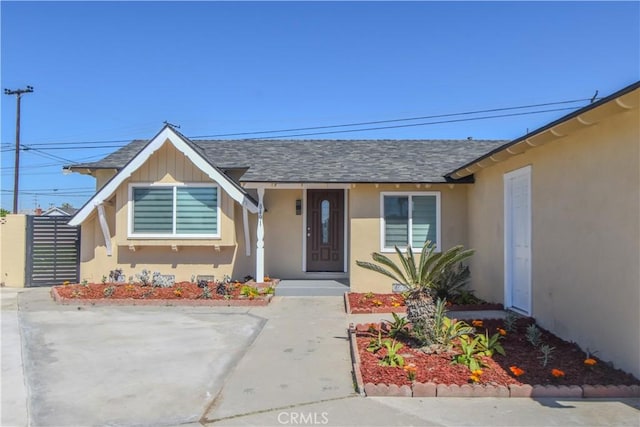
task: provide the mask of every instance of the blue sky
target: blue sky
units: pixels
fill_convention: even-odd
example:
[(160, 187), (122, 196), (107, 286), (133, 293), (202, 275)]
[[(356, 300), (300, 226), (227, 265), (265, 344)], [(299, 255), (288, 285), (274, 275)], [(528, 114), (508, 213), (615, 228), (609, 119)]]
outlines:
[[(67, 202), (80, 207), (92, 193), (94, 179), (77, 174), (62, 175), (62, 164), (99, 159), (131, 139), (153, 137), (166, 121), (180, 125), (183, 133), (189, 137), (398, 119), (591, 98), (597, 89), (602, 97), (640, 79), (640, 2), (409, 2), (405, 3), (373, 2), (18, 2), (1, 1), (1, 87), (15, 90), (32, 84), (36, 91), (22, 98), (21, 144), (33, 149), (21, 152), (20, 209), (33, 209), (36, 202), (43, 207)], [(513, 139), (564, 115), (570, 110), (490, 119), (360, 132), (299, 136), (303, 138), (367, 139), (438, 138)], [(11, 210), (15, 135), (15, 96), (2, 95), (2, 207)], [(501, 112), (508, 113), (585, 106), (584, 102)], [(426, 123), (425, 119), (392, 124)]]

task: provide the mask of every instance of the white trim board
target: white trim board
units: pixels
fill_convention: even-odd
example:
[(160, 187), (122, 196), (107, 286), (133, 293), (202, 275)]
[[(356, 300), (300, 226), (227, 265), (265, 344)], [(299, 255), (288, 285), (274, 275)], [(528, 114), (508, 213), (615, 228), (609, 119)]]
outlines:
[(234, 183), (216, 167), (211, 164), (199, 153), (193, 148), (191, 143), (168, 126), (165, 126), (129, 163), (94, 195), (76, 214), (68, 223), (73, 226), (81, 225), (89, 216), (98, 205), (105, 202), (116, 192), (120, 185), (145, 163), (153, 153), (160, 149), (167, 142), (171, 143), (177, 150), (181, 152), (198, 168), (215, 182), (236, 201), (253, 213), (258, 213), (258, 208), (254, 201), (238, 186)]
[[(531, 191), (531, 166), (527, 166), (504, 174), (503, 180), (504, 196), (504, 296), (504, 306), (515, 310), (526, 315), (532, 315), (532, 247), (531, 224), (532, 220)], [(525, 182), (524, 188), (526, 200), (526, 211), (517, 223), (523, 224), (524, 241), (527, 247), (520, 247), (514, 250), (513, 237), (513, 229), (514, 221), (512, 209), (512, 191), (513, 179), (524, 178)], [(522, 286), (526, 294), (526, 299), (522, 305), (514, 304), (514, 285), (513, 280), (517, 257), (525, 258), (525, 268)]]
[(289, 190), (294, 189), (298, 190), (303, 189), (342, 189), (347, 190), (351, 188), (351, 184), (339, 183), (289, 183), (267, 182), (248, 182), (242, 184), (245, 189), (256, 189), (260, 187), (271, 190)]
[[(396, 249), (385, 246), (385, 230), (384, 207), (384, 196), (405, 196), (409, 197), (414, 196), (436, 196), (436, 221), (437, 225), (436, 230), (436, 252), (441, 252), (441, 224), (442, 220), (441, 211), (441, 191), (414, 191), (410, 192), (404, 191), (384, 191), (380, 193), (379, 217), (380, 221), (380, 253), (394, 253)], [(412, 217), (410, 214), (408, 226), (410, 232), (412, 225)], [(412, 209), (412, 201), (408, 208), (410, 213)], [(407, 248), (398, 248), (404, 252)], [(411, 235), (409, 235), (409, 245), (411, 242)], [(423, 248), (412, 248), (413, 249), (417, 249), (421, 250)]]

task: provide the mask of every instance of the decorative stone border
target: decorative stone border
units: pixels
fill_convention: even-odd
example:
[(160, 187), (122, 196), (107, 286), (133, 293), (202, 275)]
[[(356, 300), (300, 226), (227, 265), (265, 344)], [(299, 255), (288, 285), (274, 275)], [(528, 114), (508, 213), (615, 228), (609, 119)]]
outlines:
[[(351, 308), (348, 296), (351, 292), (345, 292), (344, 297), (346, 314), (368, 314), (391, 313), (406, 313), (406, 306), (392, 307), (386, 307), (378, 308), (380, 307), (362, 308)], [(495, 310), (503, 310), (504, 308), (502, 304), (496, 303), (488, 303), (484, 304), (456, 305), (452, 305), (446, 308), (447, 312), (464, 311), (472, 311)]]
[(640, 397), (640, 385), (605, 385), (574, 385), (570, 386), (560, 385), (531, 385), (527, 384), (502, 386), (467, 384), (461, 386), (455, 385), (438, 384), (431, 382), (426, 383), (414, 382), (410, 386), (406, 385), (400, 386), (393, 384), (382, 384), (364, 383), (360, 370), (360, 361), (356, 337), (357, 330), (366, 330), (368, 325), (361, 324), (355, 325), (351, 322), (348, 331), (357, 390), (361, 395), (374, 396), (427, 397), (485, 397), (516, 398), (540, 398), (544, 397), (559, 398), (629, 398)]
[(54, 301), (63, 305), (74, 305), (79, 304), (84, 305), (107, 306), (264, 306), (268, 305), (274, 295), (267, 295), (252, 299), (231, 299), (227, 300), (221, 299), (135, 299), (131, 298), (125, 299), (112, 299), (108, 298), (100, 299), (78, 298), (66, 298), (61, 296), (55, 287), (51, 287), (51, 295)]

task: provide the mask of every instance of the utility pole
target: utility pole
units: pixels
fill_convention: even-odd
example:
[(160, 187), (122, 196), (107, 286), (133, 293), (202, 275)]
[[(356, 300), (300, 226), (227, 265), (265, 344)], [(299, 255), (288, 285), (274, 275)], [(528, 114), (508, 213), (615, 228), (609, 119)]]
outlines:
[(10, 90), (5, 88), (3, 92), (7, 95), (16, 95), (17, 102), (16, 125), (15, 159), (14, 178), (13, 212), (13, 214), (18, 214), (18, 201), (19, 163), (20, 141), (20, 116), (21, 98), (23, 94), (33, 92), (33, 86), (28, 86), (24, 89)]

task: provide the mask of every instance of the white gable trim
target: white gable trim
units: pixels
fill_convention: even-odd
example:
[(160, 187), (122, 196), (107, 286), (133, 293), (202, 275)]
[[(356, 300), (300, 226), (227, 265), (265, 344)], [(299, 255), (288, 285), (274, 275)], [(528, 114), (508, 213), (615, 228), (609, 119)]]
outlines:
[(153, 153), (159, 149), (168, 141), (188, 158), (204, 173), (220, 185), (223, 190), (236, 201), (253, 213), (258, 213), (258, 208), (252, 200), (226, 176), (206, 160), (186, 141), (171, 128), (167, 126), (158, 134), (116, 175), (83, 206), (69, 222), (69, 225), (76, 226), (82, 224), (89, 216), (97, 206), (103, 203), (112, 196), (122, 183), (127, 179), (147, 161)]

